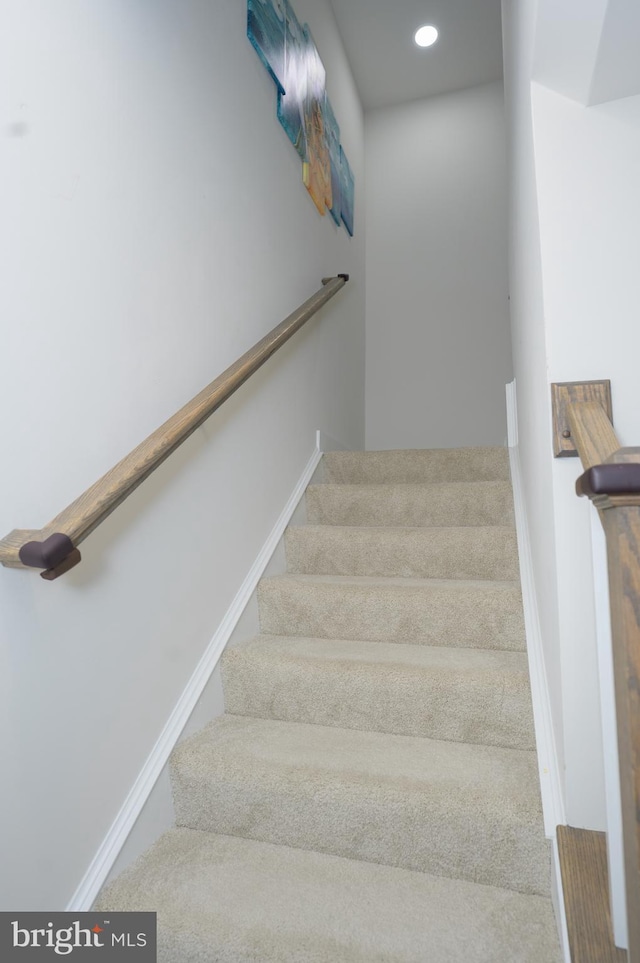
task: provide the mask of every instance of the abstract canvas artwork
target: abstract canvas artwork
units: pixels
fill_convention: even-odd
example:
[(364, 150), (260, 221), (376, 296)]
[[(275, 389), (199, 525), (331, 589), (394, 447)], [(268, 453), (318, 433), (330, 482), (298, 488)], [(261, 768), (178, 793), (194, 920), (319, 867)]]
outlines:
[(278, 94), (277, 117), (302, 160), (303, 181), (319, 212), (324, 215), (328, 208), (336, 224), (342, 222), (349, 234), (353, 236), (354, 212), (354, 178), (349, 164), (340, 143), (340, 130), (326, 92), (326, 72), (307, 24), (301, 25), (289, 0), (248, 0), (248, 37), (276, 85)]
[(248, 36), (256, 51), (277, 85), (279, 92), (284, 92), (285, 52), (285, 25), (286, 21), (285, 0), (248, 0)]
[(340, 225), (341, 221), (341, 162), (340, 131), (328, 95), (325, 97), (324, 120), (324, 126), (329, 155), (331, 183), (331, 192), (332, 202), (330, 208), (330, 213), (336, 224)]
[(353, 237), (354, 209), (354, 177), (345, 153), (341, 147), (340, 152), (341, 203), (341, 218), (349, 234)]

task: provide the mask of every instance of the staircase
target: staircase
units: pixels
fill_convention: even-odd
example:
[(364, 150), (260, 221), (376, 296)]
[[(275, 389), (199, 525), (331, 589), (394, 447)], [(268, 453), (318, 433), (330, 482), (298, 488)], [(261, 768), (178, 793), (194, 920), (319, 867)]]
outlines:
[(325, 483), (310, 486), (306, 495), (308, 523), (286, 533), (287, 575), (263, 579), (259, 588), (261, 636), (227, 647), (222, 664), (226, 714), (174, 750), (171, 764), (177, 825), (102, 894), (97, 906), (110, 910), (158, 910), (160, 962), (173, 963), (558, 963), (561, 957), (550, 897), (550, 858), (541, 815), (507, 450), (477, 448), (402, 452), (334, 452), (325, 456)]

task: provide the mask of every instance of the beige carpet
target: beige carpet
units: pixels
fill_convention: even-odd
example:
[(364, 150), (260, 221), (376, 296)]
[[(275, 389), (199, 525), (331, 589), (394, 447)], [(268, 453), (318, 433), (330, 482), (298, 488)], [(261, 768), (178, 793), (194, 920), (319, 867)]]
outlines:
[(544, 836), (538, 784), (507, 454), (503, 448), (405, 452), (337, 452), (325, 456), (326, 483), (311, 486), (307, 494), (308, 524), (286, 532), (288, 574), (263, 580), (259, 590), (262, 635), (228, 647), (222, 662), (226, 714), (175, 750), (171, 762), (177, 826), (99, 896), (103, 910), (150, 909), (159, 911), (159, 959), (165, 963), (534, 963), (559, 963), (561, 957), (550, 899), (549, 845)]

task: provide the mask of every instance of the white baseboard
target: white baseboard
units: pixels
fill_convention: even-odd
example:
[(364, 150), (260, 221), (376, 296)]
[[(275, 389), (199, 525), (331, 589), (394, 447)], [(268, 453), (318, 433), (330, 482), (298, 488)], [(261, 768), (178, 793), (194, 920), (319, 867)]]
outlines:
[(506, 403), (507, 425), (507, 446), (511, 449), (518, 449), (518, 431), (517, 408), (516, 384), (514, 379), (514, 381), (506, 385)]
[(120, 810), (79, 885), (65, 909), (70, 912), (88, 911), (97, 897), (133, 827), (151, 794), (183, 730), (207, 685), (234, 630), (252, 596), (296, 509), (321, 460), (322, 454), (319, 444), (321, 435), (318, 431), (316, 446), (285, 506), (196, 668)]
[(538, 609), (530, 540), (517, 438), (517, 403), (514, 382), (507, 385), (507, 415), (509, 434), (508, 440), (520, 569), (528, 657), (540, 782), (546, 835), (554, 839), (557, 825), (564, 825), (566, 820), (561, 778), (556, 746)]
[(556, 826), (565, 824), (565, 811), (561, 778), (555, 739), (539, 617), (531, 551), (518, 448), (509, 446), (509, 452), (513, 491), (526, 636), (540, 782), (546, 835), (550, 838), (555, 837)]
[(528, 524), (518, 444), (518, 431), (516, 385), (514, 381), (506, 386), (508, 441), (524, 613), (528, 661), (532, 698), (539, 778), (542, 799), (545, 833), (552, 843), (552, 896), (564, 962), (571, 963), (566, 916), (555, 827), (566, 824), (565, 806), (552, 717), (547, 674), (543, 648)]

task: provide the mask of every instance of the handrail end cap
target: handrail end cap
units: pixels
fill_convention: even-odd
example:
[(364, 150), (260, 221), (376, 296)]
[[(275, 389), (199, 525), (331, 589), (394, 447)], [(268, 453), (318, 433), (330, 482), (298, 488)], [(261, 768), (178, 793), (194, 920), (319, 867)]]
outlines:
[(599, 495), (635, 495), (640, 494), (640, 463), (606, 463), (590, 467), (576, 480), (576, 492), (578, 496), (593, 497)]

